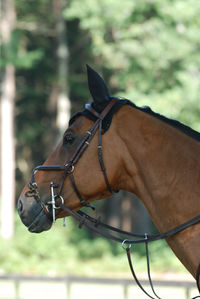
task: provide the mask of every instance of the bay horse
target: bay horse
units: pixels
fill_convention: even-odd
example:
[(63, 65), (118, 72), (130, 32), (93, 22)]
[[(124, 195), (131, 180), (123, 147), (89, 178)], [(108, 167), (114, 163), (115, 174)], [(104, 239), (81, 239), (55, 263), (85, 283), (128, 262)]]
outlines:
[(56, 148), (43, 165), (34, 168), (30, 182), (24, 188), (18, 200), (18, 212), (22, 221), (28, 228), (30, 232), (38, 233), (50, 229), (55, 219), (69, 216), (68, 212), (60, 208), (63, 204), (72, 211), (79, 211), (82, 206), (92, 207), (92, 202), (108, 197), (111, 193), (121, 190), (126, 190), (135, 194), (143, 203), (147, 209), (153, 221), (161, 233), (171, 230), (176, 227), (195, 217), (199, 218), (193, 225), (165, 239), (182, 263), (195, 278), (200, 271), (200, 225), (199, 221), (200, 209), (200, 134), (179, 122), (165, 117), (152, 111), (149, 107), (140, 108), (128, 100), (111, 97), (105, 83), (98, 73), (87, 65), (88, 85), (93, 101), (91, 105), (86, 105), (85, 109), (72, 117), (62, 139)]

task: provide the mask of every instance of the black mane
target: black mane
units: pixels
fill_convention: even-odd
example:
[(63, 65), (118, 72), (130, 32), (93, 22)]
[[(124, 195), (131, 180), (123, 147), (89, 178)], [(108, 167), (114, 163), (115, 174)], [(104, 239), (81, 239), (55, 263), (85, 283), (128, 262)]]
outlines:
[[(118, 110), (124, 105), (129, 105), (143, 112), (153, 116), (154, 117), (161, 120), (184, 133), (188, 136), (200, 142), (200, 133), (196, 131), (176, 120), (168, 118), (162, 115), (151, 110), (151, 108), (147, 106), (145, 107), (139, 107), (130, 101), (126, 99), (118, 99), (118, 100), (107, 116), (105, 118), (103, 121), (103, 127), (102, 125), (103, 133), (104, 133), (109, 129), (112, 119), (114, 113)], [(96, 121), (96, 117), (92, 114), (89, 112), (90, 111), (86, 109), (82, 111), (77, 113), (73, 116), (72, 117), (69, 122), (70, 126), (78, 116), (83, 115), (92, 120), (92, 121)], [(96, 108), (94, 103), (93, 101), (92, 105), (94, 109)], [(101, 110), (98, 109), (98, 112), (102, 112), (100, 111), (104, 108), (103, 106)]]
[(140, 110), (157, 118), (175, 128), (186, 134), (188, 136), (198, 141), (200, 141), (200, 133), (194, 130), (188, 126), (187, 126), (180, 122), (176, 120), (168, 118), (162, 115), (151, 110), (151, 108), (147, 106), (148, 107), (138, 107), (133, 104), (135, 107), (135, 108)]

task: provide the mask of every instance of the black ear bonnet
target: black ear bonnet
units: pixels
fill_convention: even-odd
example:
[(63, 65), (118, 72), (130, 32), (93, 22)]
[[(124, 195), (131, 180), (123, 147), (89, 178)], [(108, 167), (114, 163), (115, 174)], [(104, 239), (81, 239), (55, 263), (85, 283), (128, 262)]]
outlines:
[[(88, 87), (93, 100), (92, 104), (93, 109), (99, 113), (101, 113), (108, 104), (108, 103), (114, 98), (110, 96), (109, 91), (104, 81), (100, 75), (89, 66), (87, 64), (87, 67)], [(121, 100), (117, 98), (118, 100), (109, 112), (108, 114), (103, 121), (102, 126), (102, 132), (103, 134), (109, 129), (112, 119), (114, 113), (123, 105), (128, 103), (130, 101), (126, 100)], [(73, 123), (78, 116), (82, 115), (86, 117), (95, 122), (97, 118), (88, 110), (86, 109), (82, 111), (77, 113), (70, 119), (69, 124), (70, 125)]]
[[(128, 100), (124, 99), (118, 99), (118, 100), (115, 104), (111, 109), (104, 119), (102, 123), (102, 134), (104, 134), (109, 128), (111, 124), (114, 113), (120, 109), (120, 107), (126, 104), (130, 104), (129, 105), (132, 103)], [(88, 109), (84, 109), (83, 111), (77, 113), (70, 119), (69, 124), (70, 125), (75, 121), (78, 116), (82, 116), (81, 115), (86, 117), (94, 122), (97, 120), (97, 116), (96, 118)], [(104, 107), (102, 109), (97, 111), (94, 107), (94, 109), (99, 113), (103, 111)], [(109, 98), (112, 99), (116, 97), (114, 97)]]

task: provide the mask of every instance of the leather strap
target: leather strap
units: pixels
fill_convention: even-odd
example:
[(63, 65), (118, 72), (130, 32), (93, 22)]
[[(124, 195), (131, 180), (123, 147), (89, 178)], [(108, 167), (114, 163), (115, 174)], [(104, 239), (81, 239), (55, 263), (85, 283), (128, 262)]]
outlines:
[(111, 186), (110, 186), (106, 171), (106, 169), (104, 165), (103, 159), (102, 144), (101, 132), (102, 128), (102, 120), (99, 124), (99, 134), (98, 151), (98, 157), (101, 169), (103, 173), (104, 177), (107, 187), (107, 188), (112, 195), (113, 192)]
[[(130, 248), (128, 248), (130, 247), (126, 248), (127, 257), (130, 269), (133, 277), (135, 281), (139, 287), (149, 298), (153, 299), (155, 298), (151, 296), (143, 287), (137, 277), (134, 270), (131, 257)], [(160, 297), (155, 296), (158, 298)]]
[[(95, 224), (95, 226), (98, 222), (98, 226), (104, 227), (106, 229), (116, 232), (120, 234), (124, 234), (128, 236), (133, 237), (139, 238), (141, 239), (133, 240), (127, 240), (126, 244), (136, 244), (145, 243), (146, 241), (151, 242), (158, 240), (161, 240), (176, 234), (177, 233), (187, 228), (200, 222), (200, 215), (199, 215), (184, 223), (166, 232), (152, 235), (148, 234), (147, 236), (144, 234), (138, 234), (130, 232), (127, 232), (109, 225), (102, 222), (100, 220), (90, 216), (84, 212), (82, 211), (78, 211), (77, 213), (81, 216), (85, 215), (86, 216), (88, 221)], [(124, 240), (119, 238), (116, 241), (122, 242)]]
[(79, 198), (80, 202), (82, 206), (89, 207), (94, 210), (95, 210), (95, 207), (89, 203), (84, 200), (81, 195), (78, 188), (77, 188), (74, 177), (72, 171), (69, 175), (71, 182), (76, 193), (78, 198)]
[[(150, 265), (149, 254), (148, 245), (148, 241), (146, 241), (145, 244), (146, 254), (147, 266), (147, 270), (149, 282), (153, 293), (158, 299), (161, 299), (156, 293), (154, 289), (153, 283), (151, 277)], [(147, 238), (147, 235), (146, 236)]]
[(92, 108), (91, 104), (87, 104), (86, 103), (85, 108), (88, 110), (94, 115), (98, 118), (101, 118), (99, 119), (103, 120), (107, 114), (118, 100), (117, 98), (113, 98), (104, 109), (100, 114)]

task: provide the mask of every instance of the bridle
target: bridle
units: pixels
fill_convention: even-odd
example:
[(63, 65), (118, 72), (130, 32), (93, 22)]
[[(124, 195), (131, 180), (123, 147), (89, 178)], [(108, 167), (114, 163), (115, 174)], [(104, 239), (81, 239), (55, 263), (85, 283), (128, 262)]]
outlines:
[[(98, 157), (100, 165), (104, 178), (107, 188), (112, 195), (113, 192), (111, 186), (110, 186), (106, 171), (103, 160), (102, 149), (102, 123), (104, 119), (111, 109), (115, 104), (117, 102), (117, 98), (113, 98), (101, 113), (96, 112), (91, 105), (87, 104), (85, 108), (91, 112), (97, 119), (93, 125), (86, 133), (77, 147), (69, 161), (63, 165), (40, 165), (34, 168), (31, 176), (31, 180), (28, 184), (29, 190), (25, 195), (29, 197), (34, 197), (41, 206), (45, 214), (54, 222), (56, 221), (56, 210), (61, 210), (60, 204), (64, 204), (64, 200), (62, 196), (62, 191), (65, 179), (68, 175), (70, 179), (75, 192), (80, 201), (81, 205), (85, 207), (89, 207), (95, 210), (94, 206), (84, 200), (79, 190), (75, 181), (73, 173), (75, 168), (76, 164), (90, 143), (90, 142), (98, 130)], [(37, 184), (35, 180), (35, 173), (38, 171), (63, 171), (58, 184), (50, 183), (51, 195), (51, 201), (49, 201), (45, 204), (40, 198)], [(54, 194), (54, 191), (55, 187), (58, 193)], [(49, 206), (51, 207), (52, 211), (50, 211)]]
[[(131, 272), (137, 284), (146, 295), (151, 298), (154, 299), (142, 286), (135, 273), (132, 262), (130, 250), (131, 245), (143, 243), (145, 244), (147, 263), (147, 270), (150, 286), (153, 293), (156, 298), (161, 299), (156, 293), (154, 289), (150, 273), (150, 268), (148, 244), (153, 241), (160, 240), (171, 236), (199, 222), (200, 222), (200, 215), (164, 233), (153, 235), (146, 234), (142, 235), (124, 231), (106, 224), (102, 222), (100, 218), (94, 218), (82, 211), (74, 212), (65, 205), (62, 195), (62, 191), (65, 179), (69, 176), (72, 185), (76, 194), (79, 199), (82, 206), (92, 208), (94, 211), (94, 206), (84, 200), (76, 184), (73, 173), (76, 164), (90, 143), (90, 142), (98, 130), (98, 158), (107, 188), (111, 194), (113, 191), (110, 186), (103, 160), (102, 149), (102, 123), (104, 119), (118, 100), (117, 98), (112, 98), (111, 100), (101, 113), (99, 113), (93, 109), (91, 105), (87, 104), (86, 109), (97, 118), (92, 127), (88, 130), (75, 150), (69, 161), (63, 165), (40, 165), (34, 168), (31, 176), (31, 180), (28, 184), (29, 189), (26, 193), (26, 197), (33, 197), (40, 205), (46, 215), (54, 222), (56, 221), (56, 210), (60, 212), (63, 210), (79, 222), (79, 229), (84, 225), (93, 231), (108, 239), (121, 243), (123, 248), (126, 252)], [(35, 180), (35, 173), (38, 171), (63, 171), (58, 184), (50, 183), (51, 197), (51, 201), (44, 203), (40, 198), (37, 184)], [(200, 278), (200, 265), (199, 265), (196, 276), (197, 286), (200, 293), (199, 276)], [(120, 236), (113, 234), (107, 231), (110, 231), (119, 234)], [(57, 189), (57, 194), (53, 193), (55, 189)], [(134, 237), (134, 239), (130, 241), (130, 237)], [(125, 236), (129, 236), (128, 240)], [(192, 298), (200, 298), (200, 296)]]

